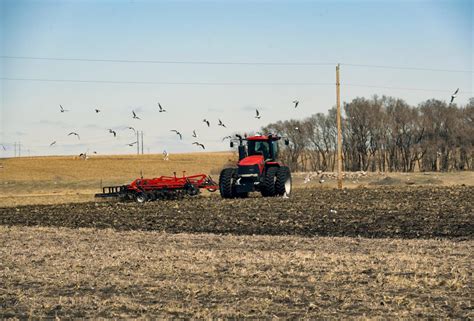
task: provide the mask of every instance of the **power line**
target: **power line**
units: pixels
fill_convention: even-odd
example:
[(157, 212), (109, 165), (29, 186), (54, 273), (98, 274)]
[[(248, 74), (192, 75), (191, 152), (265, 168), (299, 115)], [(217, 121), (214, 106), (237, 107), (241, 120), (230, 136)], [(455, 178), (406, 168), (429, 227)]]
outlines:
[[(295, 83), (287, 82), (164, 82), (142, 81), (123, 81), (101, 80), (85, 80), (63, 79), (53, 79), (31, 78), (17, 78), (1, 77), (0, 80), (13, 81), (24, 81), (47, 82), (79, 83), (117, 84), (153, 85), (185, 85), (208, 86), (334, 86), (334, 83), (326, 82), (293, 82)], [(343, 83), (342, 86), (355, 87), (360, 87), (381, 89), (415, 91), (436, 92), (451, 93), (452, 90), (435, 89), (425, 88), (400, 87), (384, 86), (365, 84)], [(472, 91), (468, 91), (460, 90), (460, 95), (465, 94), (472, 94)]]
[(58, 61), (66, 61), (89, 62), (125, 63), (132, 63), (155, 64), (178, 64), (201, 65), (251, 65), (274, 66), (305, 66), (334, 65), (334, 62), (260, 62), (238, 61), (185, 61), (156, 60), (138, 60), (116, 59), (99, 59), (77, 58), (42, 57), (14, 56), (0, 56), (0, 58), (5, 59), (37, 60)]
[(342, 63), (340, 64), (344, 66), (355, 67), (373, 68), (384, 69), (390, 69), (405, 70), (422, 71), (443, 72), (465, 73), (474, 73), (474, 71), (472, 70), (465, 70), (443, 69), (432, 68), (414, 67), (395, 66), (385, 65), (378, 65), (358, 64)]
[(26, 81), (49, 82), (60, 82), (83, 83), (95, 83), (118, 84), (127, 84), (150, 85), (192, 85), (215, 86), (257, 86), (261, 85), (266, 86), (325, 86), (330, 86), (334, 85), (333, 83), (315, 82), (297, 82), (293, 83), (289, 82), (165, 82), (143, 81), (123, 81), (101, 80), (85, 80), (63, 79), (32, 78), (19, 78), (1, 77), (0, 79), (10, 81)]
[[(347, 83), (342, 85), (352, 87), (362, 87), (367, 88), (386, 89), (394, 90), (413, 91), (417, 91), (436, 92), (450, 93), (453, 91), (451, 90), (436, 89), (420, 88), (401, 87), (383, 86), (371, 85), (357, 84), (353, 84)], [(470, 91), (464, 91), (460, 90), (459, 95), (464, 94), (471, 94), (474, 92)]]
[[(155, 64), (173, 64), (196, 65), (242, 65), (265, 66), (332, 66), (338, 64), (335, 62), (263, 62), (241, 61), (206, 61), (154, 60), (139, 60), (117, 59), (102, 59), (80, 58), (41, 57), (25, 56), (0, 56), (0, 58), (5, 59), (32, 60), (55, 61), (95, 62), (116, 63)], [(467, 73), (474, 73), (474, 70), (463, 70), (421, 67), (382, 65), (362, 64), (344, 63), (340, 63), (340, 65), (352, 67), (387, 69), (409, 70), (420, 71), (444, 72)]]

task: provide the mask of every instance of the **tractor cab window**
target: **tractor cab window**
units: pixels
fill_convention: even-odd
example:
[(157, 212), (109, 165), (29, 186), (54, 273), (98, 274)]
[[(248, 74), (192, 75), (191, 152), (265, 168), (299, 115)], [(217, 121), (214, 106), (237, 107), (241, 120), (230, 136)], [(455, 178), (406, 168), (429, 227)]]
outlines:
[(279, 151), (278, 146), (278, 142), (276, 141), (274, 141), (272, 142), (273, 146), (273, 155), (274, 153), (273, 157), (274, 159), (278, 159), (278, 153)]
[(271, 158), (270, 156), (270, 152), (269, 143), (266, 141), (248, 141), (248, 154), (251, 155), (263, 155), (265, 160)]

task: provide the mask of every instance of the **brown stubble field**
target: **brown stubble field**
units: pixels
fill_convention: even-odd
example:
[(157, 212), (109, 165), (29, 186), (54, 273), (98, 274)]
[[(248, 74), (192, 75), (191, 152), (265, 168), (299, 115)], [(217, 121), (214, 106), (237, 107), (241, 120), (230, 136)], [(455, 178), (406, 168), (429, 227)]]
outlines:
[(472, 241), (382, 239), (281, 236), (243, 236), (204, 234), (170, 234), (159, 232), (127, 231), (31, 227), (10, 227), (2, 226), (0, 236), (1, 273), (3, 285), (0, 294), (0, 316), (5, 317), (34, 318), (75, 317), (198, 317), (246, 317), (325, 318), (329, 317), (398, 318), (465, 318), (474, 317), (472, 307)]
[(0, 281), (0, 317), (34, 318), (75, 317), (207, 317), (408, 318), (474, 318), (473, 302), (474, 188), (473, 173), (349, 174), (345, 181), (346, 191), (334, 190), (335, 181), (327, 176), (323, 185), (315, 175), (308, 184), (302, 183), (307, 174), (294, 174), (295, 193), (288, 199), (251, 197), (247, 199), (223, 200), (216, 194), (141, 204), (94, 200), (92, 196), (101, 184), (123, 184), (139, 176), (140, 170), (153, 176), (168, 175), (185, 169), (190, 174), (205, 172), (217, 179), (219, 170), (236, 156), (228, 153), (177, 155), (167, 163), (159, 156), (102, 156), (83, 161), (72, 157), (0, 160)]

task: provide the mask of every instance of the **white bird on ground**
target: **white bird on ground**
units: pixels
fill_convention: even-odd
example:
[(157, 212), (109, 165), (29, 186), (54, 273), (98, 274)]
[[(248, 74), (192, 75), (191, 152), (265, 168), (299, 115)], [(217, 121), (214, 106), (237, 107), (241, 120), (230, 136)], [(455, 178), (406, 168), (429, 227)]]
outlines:
[(304, 181), (305, 184), (309, 183), (311, 181), (311, 177), (309, 173), (308, 173), (305, 178)]

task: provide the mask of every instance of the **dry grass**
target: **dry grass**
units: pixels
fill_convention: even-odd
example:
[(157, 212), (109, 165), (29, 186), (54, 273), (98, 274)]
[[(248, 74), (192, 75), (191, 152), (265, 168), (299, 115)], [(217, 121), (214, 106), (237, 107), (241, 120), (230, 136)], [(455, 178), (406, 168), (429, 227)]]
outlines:
[(447, 240), (407, 240), (344, 238), (315, 238), (264, 236), (235, 236), (172, 234), (152, 232), (117, 232), (112, 230), (9, 227), (0, 226), (0, 274), (2, 282), (0, 289), (0, 317), (38, 318), (43, 317), (157, 317), (248, 317), (325, 318), (329, 317), (396, 318), (472, 318), (473, 280), (472, 275), (473, 241), (454, 242)]
[(0, 160), (0, 206), (12, 205), (41, 204), (53, 204), (69, 202), (93, 201), (93, 194), (98, 192), (101, 186), (127, 184), (141, 175), (155, 177), (163, 175), (172, 176), (174, 171), (180, 176), (184, 170), (187, 175), (205, 173), (217, 178), (220, 171), (225, 165), (236, 160), (234, 155), (228, 151), (219, 153), (196, 153), (171, 155), (168, 161), (163, 160), (163, 155), (148, 155), (94, 156), (85, 161), (75, 156), (49, 157), (13, 158)]
[[(154, 177), (164, 175), (172, 175), (176, 171), (178, 176), (185, 170), (188, 175), (202, 173), (210, 174), (217, 179), (221, 169), (227, 165), (235, 164), (238, 156), (230, 152), (218, 152), (216, 153), (196, 153), (171, 155), (169, 161), (164, 161), (162, 155), (147, 155), (93, 156), (86, 161), (74, 156), (48, 157), (32, 157), (0, 159), (0, 206), (11, 206), (37, 204), (57, 204), (71, 202), (86, 202), (94, 200), (93, 195), (99, 191), (102, 186), (127, 184), (142, 174), (147, 177)], [(355, 179), (347, 178), (343, 185), (348, 188), (370, 187), (374, 183), (388, 177), (392, 178), (391, 185), (405, 186), (409, 184), (422, 185), (474, 185), (474, 172), (459, 172), (455, 173), (389, 173), (382, 175), (370, 173), (365, 177)], [(303, 184), (306, 173), (294, 173), (293, 183), (296, 188), (301, 187), (336, 188), (336, 180), (325, 176), (325, 183), (321, 185), (316, 177), (308, 184)]]

